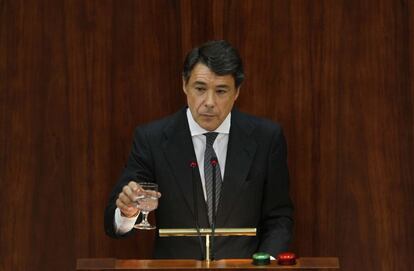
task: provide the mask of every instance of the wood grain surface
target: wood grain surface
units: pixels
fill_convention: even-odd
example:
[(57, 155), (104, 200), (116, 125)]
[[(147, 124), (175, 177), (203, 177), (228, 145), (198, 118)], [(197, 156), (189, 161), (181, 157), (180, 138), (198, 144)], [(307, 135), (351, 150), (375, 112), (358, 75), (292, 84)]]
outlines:
[(296, 260), (295, 264), (291, 265), (281, 265), (276, 262), (278, 261), (272, 261), (267, 265), (254, 265), (251, 259), (227, 259), (209, 262), (193, 260), (139, 260), (129, 259), (119, 260), (111, 258), (107, 258), (95, 259), (91, 258), (85, 259), (78, 259), (77, 262), (76, 270), (120, 270), (124, 269), (137, 270), (290, 270), (294, 269), (298, 270), (310, 270), (317, 269), (332, 270), (339, 269), (340, 266), (338, 258), (332, 257), (303, 257)]
[(103, 212), (107, 198), (121, 171), (129, 152), (134, 126), (171, 114), (186, 104), (181, 88), (181, 69), (184, 56), (192, 47), (211, 39), (226, 39), (238, 48), (244, 60), (246, 76), (237, 105), (241, 110), (282, 123), (287, 138), (292, 195), (296, 208), (295, 239), (291, 249), (301, 256), (339, 256), (342, 270), (408, 270), (414, 254), (414, 166), (414, 3), (407, 0), (317, 0), (313, 1), (301, 0), (232, 0), (199, 1), (185, 0), (125, 0), (121, 1), (89, 0), (0, 0), (0, 270), (75, 270), (76, 258), (151, 258), (153, 232), (143, 233), (123, 240), (113, 240), (104, 235)]

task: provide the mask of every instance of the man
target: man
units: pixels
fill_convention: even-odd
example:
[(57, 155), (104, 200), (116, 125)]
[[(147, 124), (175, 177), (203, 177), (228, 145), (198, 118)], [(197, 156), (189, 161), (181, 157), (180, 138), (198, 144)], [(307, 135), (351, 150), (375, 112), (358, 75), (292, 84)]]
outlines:
[[(216, 228), (257, 228), (258, 232), (256, 237), (215, 237), (214, 252), (215, 259), (228, 258), (250, 258), (254, 252), (265, 252), (275, 255), (286, 250), (290, 241), (293, 222), (292, 216), (293, 208), (289, 195), (289, 179), (286, 158), (287, 154), (285, 141), (281, 128), (272, 122), (242, 113), (232, 108), (240, 93), (240, 87), (244, 77), (242, 63), (237, 51), (224, 41), (212, 41), (192, 50), (186, 57), (183, 72), (183, 90), (187, 98), (188, 107), (164, 119), (136, 128), (134, 141), (128, 162), (118, 183), (112, 193), (105, 214), (105, 229), (107, 234), (113, 237), (121, 237), (129, 234), (132, 230), (140, 211), (133, 202), (135, 191), (139, 190), (137, 182), (141, 180), (149, 180), (157, 183), (161, 194), (158, 208), (155, 212), (157, 228), (209, 228), (215, 219)], [(204, 251), (197, 237), (156, 237), (154, 258), (179, 258), (202, 259)], [(213, 166), (218, 162), (215, 172), (215, 186), (213, 189)], [(216, 192), (215, 205), (212, 201), (214, 188)]]

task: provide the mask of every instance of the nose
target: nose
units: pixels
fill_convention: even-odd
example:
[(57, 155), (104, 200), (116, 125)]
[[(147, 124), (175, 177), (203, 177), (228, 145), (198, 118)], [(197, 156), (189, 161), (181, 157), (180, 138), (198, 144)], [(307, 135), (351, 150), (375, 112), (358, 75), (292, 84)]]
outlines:
[(209, 90), (209, 92), (208, 90), (206, 94), (205, 105), (206, 107), (213, 108), (215, 105), (215, 92), (213, 90)]

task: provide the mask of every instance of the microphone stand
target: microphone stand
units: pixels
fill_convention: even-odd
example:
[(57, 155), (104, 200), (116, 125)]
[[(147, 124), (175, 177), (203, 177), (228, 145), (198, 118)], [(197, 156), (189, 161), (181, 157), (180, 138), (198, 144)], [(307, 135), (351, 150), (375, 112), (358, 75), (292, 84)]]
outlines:
[(216, 167), (218, 163), (216, 157), (212, 157), (211, 159), (212, 171), (212, 183), (213, 181), (212, 188), (212, 216), (211, 235), (211, 246), (210, 250), (211, 258), (213, 261), (215, 259), (214, 252), (214, 239), (215, 235), (216, 219)]
[(202, 239), (200, 231), (199, 223), (198, 218), (198, 206), (197, 187), (197, 183), (195, 178), (196, 174), (197, 163), (196, 162), (192, 162), (191, 161), (190, 166), (192, 169), (192, 177), (193, 191), (194, 211), (195, 224), (198, 238), (201, 252), (202, 258), (201, 260), (204, 260), (204, 254), (205, 256), (204, 249)]

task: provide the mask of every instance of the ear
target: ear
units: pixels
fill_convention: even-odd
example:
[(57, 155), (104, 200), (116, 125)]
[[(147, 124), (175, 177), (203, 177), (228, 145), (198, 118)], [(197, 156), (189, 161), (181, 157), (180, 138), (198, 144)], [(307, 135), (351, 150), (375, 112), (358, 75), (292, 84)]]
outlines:
[(183, 76), (182, 79), (182, 86), (183, 92), (187, 95), (186, 81), (185, 80)]
[(240, 91), (240, 85), (236, 90), (236, 94), (234, 100), (235, 101), (236, 101), (239, 95)]

